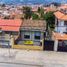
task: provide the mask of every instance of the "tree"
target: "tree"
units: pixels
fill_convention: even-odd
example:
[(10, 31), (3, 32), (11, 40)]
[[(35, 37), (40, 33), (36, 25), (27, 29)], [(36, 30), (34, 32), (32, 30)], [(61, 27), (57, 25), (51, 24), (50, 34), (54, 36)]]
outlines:
[(43, 19), (45, 19), (47, 21), (47, 25), (51, 28), (54, 28), (55, 22), (55, 17), (53, 13), (54, 12), (49, 11), (51, 12), (46, 12), (48, 13), (44, 14)]
[(7, 5), (3, 4), (0, 6), (4, 7)]
[(41, 20), (43, 17), (44, 13), (44, 9), (39, 7), (38, 9), (38, 13), (39, 13)]
[(38, 8), (38, 12), (39, 14), (41, 10), (39, 6)]
[(39, 18), (39, 16), (37, 14), (33, 13), (32, 14), (32, 19), (34, 20), (38, 20)]
[(31, 8), (29, 7), (23, 7), (24, 18), (26, 19), (30, 19), (32, 14)]

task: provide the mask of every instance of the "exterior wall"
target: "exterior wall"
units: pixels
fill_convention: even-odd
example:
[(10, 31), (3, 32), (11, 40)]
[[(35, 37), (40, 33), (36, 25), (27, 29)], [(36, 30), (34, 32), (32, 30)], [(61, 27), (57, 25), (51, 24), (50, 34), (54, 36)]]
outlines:
[[(41, 39), (39, 40), (35, 40), (34, 35), (35, 35), (35, 31), (22, 31), (21, 34), (22, 43), (24, 44), (24, 41), (28, 41), (29, 40), (33, 41), (33, 44), (36, 45), (40, 45), (40, 41), (44, 38), (43, 35), (42, 31), (41, 33), (40, 31), (41, 35)], [(30, 39), (25, 39), (24, 36), (25, 34), (29, 34), (30, 35)]]
[[(17, 34), (17, 32), (15, 32), (15, 34), (14, 34), (14, 32), (13, 32), (13, 35), (11, 35), (11, 33), (10, 32), (5, 32), (5, 31), (1, 33), (0, 33), (0, 46), (9, 47), (9, 46), (12, 46), (14, 44), (14, 41), (13, 38), (15, 39), (16, 37), (15, 36), (17, 36), (17, 35), (15, 35), (15, 34)], [(15, 35), (15, 36), (14, 36)], [(13, 36), (13, 37), (12, 36)]]
[(57, 51), (58, 49), (58, 40), (55, 40), (54, 45), (54, 51)]
[(4, 40), (6, 41), (0, 40), (0, 46), (6, 46), (10, 45), (10, 41), (8, 41)]
[(58, 26), (57, 24), (56, 26), (57, 21), (55, 21), (55, 25), (56, 27), (55, 26), (55, 31), (61, 33), (66, 32), (66, 28), (67, 28), (64, 24), (64, 21), (62, 20), (58, 20)]

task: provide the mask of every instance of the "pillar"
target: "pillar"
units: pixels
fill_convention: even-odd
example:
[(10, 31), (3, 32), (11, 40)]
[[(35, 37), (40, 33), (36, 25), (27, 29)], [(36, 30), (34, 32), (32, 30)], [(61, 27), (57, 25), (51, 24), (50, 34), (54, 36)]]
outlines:
[(58, 40), (55, 40), (54, 45), (54, 51), (57, 51), (58, 47)]
[(12, 35), (10, 39), (10, 45), (12, 49), (14, 44), (14, 39)]

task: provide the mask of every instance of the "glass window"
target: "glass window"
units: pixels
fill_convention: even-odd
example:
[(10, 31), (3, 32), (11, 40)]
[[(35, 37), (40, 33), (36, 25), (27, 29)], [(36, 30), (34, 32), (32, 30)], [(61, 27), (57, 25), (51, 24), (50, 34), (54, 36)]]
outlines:
[(30, 35), (24, 35), (25, 40), (26, 39), (30, 39)]
[(38, 40), (40, 40), (41, 34), (40, 32), (35, 32), (34, 38)]
[(64, 25), (66, 25), (67, 27), (67, 21), (64, 21)]

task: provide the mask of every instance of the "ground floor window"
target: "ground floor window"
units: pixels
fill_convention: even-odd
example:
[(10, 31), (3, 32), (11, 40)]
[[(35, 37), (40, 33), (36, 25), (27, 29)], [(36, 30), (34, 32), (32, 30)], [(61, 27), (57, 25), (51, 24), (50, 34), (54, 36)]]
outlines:
[(41, 38), (41, 33), (39, 32), (35, 32), (34, 35), (35, 40), (40, 40)]
[(30, 39), (30, 35), (24, 35), (25, 40), (26, 39)]

